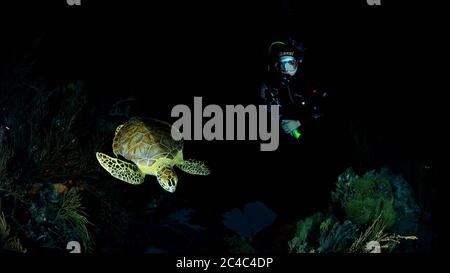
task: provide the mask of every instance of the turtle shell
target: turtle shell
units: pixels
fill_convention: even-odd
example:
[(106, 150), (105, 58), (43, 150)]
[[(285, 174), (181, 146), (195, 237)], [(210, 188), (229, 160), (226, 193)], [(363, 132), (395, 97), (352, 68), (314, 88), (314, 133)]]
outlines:
[(159, 120), (151, 119), (137, 118), (135, 117), (126, 122), (115, 135), (113, 142), (113, 151), (116, 156), (120, 155), (140, 166), (146, 166), (150, 167), (157, 159), (164, 158), (173, 159), (183, 147), (183, 140), (177, 141), (172, 138), (171, 131), (172, 126), (168, 123)]

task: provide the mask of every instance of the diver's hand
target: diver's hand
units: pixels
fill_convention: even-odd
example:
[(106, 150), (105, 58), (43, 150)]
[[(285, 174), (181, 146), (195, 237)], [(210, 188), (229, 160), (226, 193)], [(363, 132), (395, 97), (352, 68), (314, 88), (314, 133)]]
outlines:
[(292, 134), (292, 132), (300, 127), (301, 125), (300, 121), (296, 120), (282, 120), (281, 123), (282, 128), (285, 133), (288, 134)]

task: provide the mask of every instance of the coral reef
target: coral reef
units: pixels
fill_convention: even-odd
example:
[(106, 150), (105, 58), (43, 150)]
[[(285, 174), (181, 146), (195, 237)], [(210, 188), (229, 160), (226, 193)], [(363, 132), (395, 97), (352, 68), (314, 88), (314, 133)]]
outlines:
[(257, 234), (265, 228), (271, 225), (276, 220), (277, 215), (261, 202), (253, 202), (245, 205), (243, 210), (235, 208), (227, 212), (223, 215), (223, 225), (234, 232), (234, 234), (225, 237), (225, 242), (228, 246), (229, 250), (234, 253), (252, 253), (256, 251), (251, 244), (252, 241), (256, 234)]
[(333, 217), (326, 217), (321, 213), (317, 213), (297, 223), (297, 231), (294, 238), (288, 243), (290, 253), (316, 253), (339, 252), (346, 252), (353, 242), (356, 237), (357, 232), (357, 228), (348, 220), (341, 224)]
[(4, 123), (0, 123), (0, 195), (19, 234), (31, 242), (34, 247), (54, 248), (64, 250), (70, 240), (79, 240), (86, 251), (92, 251), (92, 242), (87, 227), (89, 223), (81, 205), (82, 192), (87, 188), (86, 181), (96, 177), (95, 159), (88, 152), (101, 142), (101, 137), (95, 141), (90, 141), (92, 137), (96, 137), (98, 133), (82, 120), (90, 113), (83, 90), (83, 85), (79, 82), (58, 86), (50, 90), (45, 86), (25, 77), (22, 82), (6, 89), (10, 92), (21, 91), (24, 96), (5, 96), (0, 99), (1, 113)]
[(77, 188), (73, 188), (63, 193), (58, 192), (55, 188), (45, 188), (41, 190), (40, 198), (31, 204), (29, 211), (30, 219), (25, 226), (25, 233), (27, 237), (38, 243), (42, 246), (48, 248), (64, 248), (69, 241), (79, 241), (82, 247), (84, 252), (91, 252), (93, 245), (90, 234), (87, 228), (90, 223), (87, 219), (87, 216), (82, 207), (80, 194)]
[(237, 232), (240, 236), (252, 238), (255, 235), (260, 231), (274, 222), (276, 217), (276, 214), (268, 208), (261, 202), (256, 202), (252, 203), (245, 204), (243, 211), (237, 208), (231, 210), (224, 214), (223, 218), (223, 222), (226, 227)]
[(24, 200), (25, 191), (20, 184), (14, 183), (14, 175), (11, 175), (8, 169), (8, 164), (14, 156), (14, 151), (10, 145), (1, 139), (2, 132), (6, 131), (5, 127), (0, 126), (0, 197), (6, 198), (11, 197), (15, 199)]
[[(323, 217), (322, 213), (317, 213), (303, 220), (300, 220), (297, 224), (297, 229), (296, 233), (294, 237), (288, 244), (289, 248), (289, 252), (298, 253), (307, 253), (314, 252), (313, 248), (310, 246), (308, 241), (311, 239), (313, 233), (318, 231), (317, 228), (320, 228)], [(324, 226), (328, 224), (325, 222)], [(314, 232), (313, 229), (316, 229)], [(325, 221), (328, 222), (328, 220)]]
[(391, 252), (402, 240), (415, 240), (419, 239), (415, 236), (388, 235), (384, 231), (386, 226), (383, 224), (381, 215), (364, 231), (360, 235), (354, 242), (350, 248), (350, 252), (375, 253), (387, 252)]
[(27, 252), (26, 248), (24, 248), (17, 237), (13, 236), (10, 235), (10, 228), (6, 221), (6, 219), (2, 211), (0, 209), (0, 253), (7, 252), (16, 252), (25, 253)]
[[(87, 228), (90, 223), (87, 218), (87, 215), (84, 211), (81, 202), (81, 197), (77, 188), (73, 188), (64, 193), (62, 201), (60, 207), (54, 219), (55, 224), (61, 230), (61, 234), (64, 234), (65, 242), (70, 241), (70, 236), (75, 240), (80, 241), (86, 252), (92, 251), (93, 243), (89, 232)], [(62, 232), (70, 230), (70, 234), (65, 234)]]
[(394, 251), (402, 241), (416, 241), (417, 239), (420, 210), (414, 200), (410, 186), (400, 175), (395, 175), (386, 168), (382, 168), (379, 172), (373, 171), (368, 172), (361, 177), (355, 174), (350, 167), (338, 177), (335, 190), (331, 194), (330, 210), (325, 213), (317, 213), (297, 223), (297, 231), (294, 237), (288, 244), (290, 252), (300, 253), (354, 252), (365, 253), (369, 252), (374, 253)]
[(356, 227), (348, 219), (342, 223), (336, 222), (329, 228), (325, 229), (321, 229), (319, 241), (319, 246), (317, 249), (317, 253), (325, 253), (330, 252), (334, 253), (341, 252), (346, 252), (349, 245), (353, 242), (356, 237), (357, 231)]
[(383, 222), (387, 228), (392, 227), (396, 220), (396, 213), (393, 206), (394, 198), (391, 184), (387, 176), (382, 173), (379, 174), (373, 171), (367, 173), (362, 177), (355, 175), (353, 170), (349, 169), (339, 176), (337, 184), (336, 191), (332, 192), (332, 201), (339, 204), (345, 212), (347, 218), (354, 224), (358, 225), (371, 224), (381, 213)]
[(409, 184), (402, 176), (389, 173), (388, 169), (384, 169), (381, 171), (387, 173), (384, 175), (391, 177), (391, 181), (394, 194), (394, 201), (393, 205), (396, 212), (396, 217), (397, 219), (396, 224), (392, 231), (398, 234), (414, 234), (418, 232), (420, 223), (419, 222), (420, 216), (422, 212), (420, 208), (413, 197), (413, 192), (411, 187)]
[[(197, 210), (195, 206), (181, 202), (183, 195), (169, 196), (153, 191), (155, 184), (145, 183), (139, 187), (133, 187), (113, 180), (98, 164), (94, 152), (109, 149), (115, 128), (129, 118), (132, 112), (133, 95), (125, 94), (121, 97), (101, 97), (108, 102), (97, 103), (89, 96), (95, 96), (83, 82), (71, 82), (45, 83), (41, 80), (34, 80), (30, 74), (31, 68), (26, 66), (8, 70), (0, 80), (0, 177), (0, 204), (5, 214), (0, 214), (0, 251), (26, 251), (21, 242), (27, 247), (27, 251), (57, 251), (67, 253), (66, 245), (70, 241), (78, 241), (85, 252), (150, 252), (201, 251), (209, 248), (209, 236), (215, 236), (213, 242), (232, 253), (254, 253), (276, 249), (284, 252), (305, 253), (401, 251), (404, 244), (413, 244), (422, 237), (419, 217), (421, 212), (413, 197), (413, 192), (407, 181), (401, 176), (384, 169), (369, 172), (359, 177), (351, 168), (339, 176), (333, 193), (329, 211), (317, 213), (295, 224), (291, 221), (278, 223), (283, 229), (269, 228), (275, 221), (278, 215), (261, 202), (248, 203), (242, 208), (234, 208), (223, 214), (221, 226), (221, 208), (214, 223), (208, 222), (211, 215)], [(374, 165), (374, 156), (368, 131), (354, 136), (360, 171)], [(280, 239), (269, 240), (264, 236), (270, 232), (286, 236)], [(209, 232), (207, 224), (220, 226), (220, 232)], [(258, 248), (258, 240), (261, 236), (262, 245), (266, 248)], [(295, 236), (287, 243), (296, 227)]]

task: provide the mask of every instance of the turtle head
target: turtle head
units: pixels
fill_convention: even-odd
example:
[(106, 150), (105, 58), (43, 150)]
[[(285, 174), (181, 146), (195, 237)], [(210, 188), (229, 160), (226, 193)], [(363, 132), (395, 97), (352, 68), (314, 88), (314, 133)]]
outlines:
[(162, 188), (171, 193), (175, 192), (178, 180), (178, 178), (173, 168), (168, 166), (159, 169), (156, 174), (157, 179)]

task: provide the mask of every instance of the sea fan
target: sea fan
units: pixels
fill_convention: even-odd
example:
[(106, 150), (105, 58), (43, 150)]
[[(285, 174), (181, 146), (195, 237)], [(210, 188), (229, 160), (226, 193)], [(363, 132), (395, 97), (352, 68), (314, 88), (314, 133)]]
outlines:
[(223, 222), (226, 227), (237, 232), (237, 233), (243, 237), (252, 238), (259, 232), (266, 227), (272, 224), (275, 220), (277, 216), (274, 212), (270, 210), (267, 206), (260, 202), (253, 202), (245, 205), (243, 211), (237, 208), (231, 210), (224, 214), (223, 218)]

